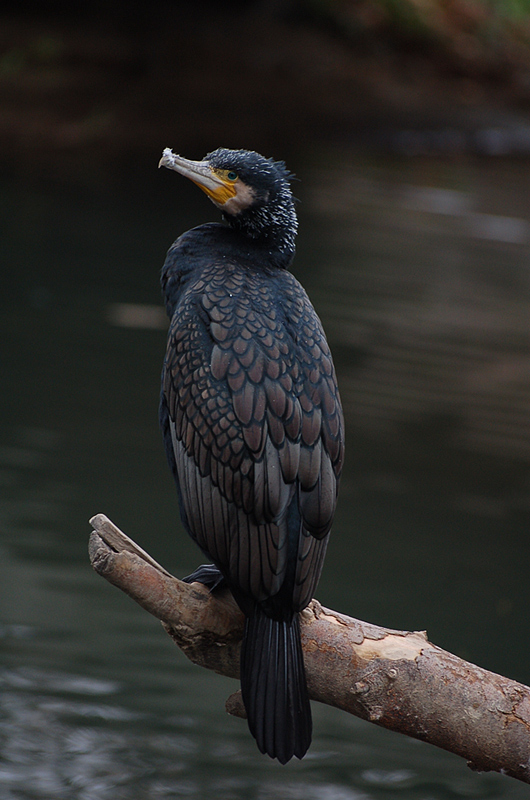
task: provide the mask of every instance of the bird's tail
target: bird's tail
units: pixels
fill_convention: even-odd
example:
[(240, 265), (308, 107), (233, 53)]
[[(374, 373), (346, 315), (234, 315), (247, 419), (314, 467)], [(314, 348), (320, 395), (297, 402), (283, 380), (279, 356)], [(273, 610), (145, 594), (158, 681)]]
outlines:
[(291, 621), (279, 621), (271, 619), (257, 605), (251, 616), (247, 617), (241, 653), (241, 685), (243, 700), (246, 709), (250, 731), (255, 738), (260, 751), (286, 764), (294, 755), (300, 759), (304, 756), (311, 742), (312, 724), (310, 704), (306, 681), (300, 636), (299, 617), (295, 612)]

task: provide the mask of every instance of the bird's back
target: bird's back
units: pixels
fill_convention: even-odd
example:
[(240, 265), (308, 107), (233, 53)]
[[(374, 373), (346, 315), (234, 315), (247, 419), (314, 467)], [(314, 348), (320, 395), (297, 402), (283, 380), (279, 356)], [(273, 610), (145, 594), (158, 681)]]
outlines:
[[(246, 264), (239, 251), (232, 254), (227, 229), (205, 226), (211, 246), (209, 259), (196, 258), (200, 248), (190, 248), (190, 233), (177, 242), (171, 252), (171, 279), (178, 283), (164, 367), (163, 400), (169, 417), (170, 447), (180, 491), (184, 523), (192, 536), (223, 573), (240, 603), (266, 600), (272, 609), (276, 593), (289, 593), (289, 609), (296, 612), (307, 605), (317, 584), (335, 505), (342, 458), (343, 423), (334, 370), (322, 326), (303, 288), (287, 270), (269, 270), (255, 254)], [(203, 247), (204, 230), (193, 232)]]

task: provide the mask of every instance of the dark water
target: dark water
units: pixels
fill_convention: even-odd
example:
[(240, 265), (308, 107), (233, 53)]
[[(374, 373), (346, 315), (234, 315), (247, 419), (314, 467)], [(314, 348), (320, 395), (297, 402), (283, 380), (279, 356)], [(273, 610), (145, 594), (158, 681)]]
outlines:
[[(140, 800), (144, 798), (299, 798), (305, 800), (433, 800), (528, 797), (528, 787), (497, 774), (472, 774), (461, 759), (314, 703), (314, 743), (306, 759), (283, 768), (259, 755), (243, 723), (224, 714), (224, 701), (237, 684), (188, 664), (154, 619), (91, 571), (86, 554), (90, 515), (103, 511), (176, 575), (190, 571), (200, 559), (178, 524), (176, 502), (157, 428), (158, 383), (165, 338), (158, 311), (158, 274), (167, 248), (177, 233), (216, 215), (196, 188), (156, 169), (126, 185), (113, 182), (73, 188), (7, 180), (0, 186), (3, 219), (2, 353), (0, 407), (0, 683), (0, 799)], [(322, 317), (335, 354), (348, 425), (348, 456), (337, 519), (318, 597), (326, 605), (378, 624), (407, 629), (427, 629), (432, 641), (483, 666), (530, 683), (529, 601), (530, 379), (529, 338), (530, 263), (529, 164), (508, 162), (357, 161), (340, 152), (291, 165), (304, 180), (297, 188), (301, 223), (296, 269)]]

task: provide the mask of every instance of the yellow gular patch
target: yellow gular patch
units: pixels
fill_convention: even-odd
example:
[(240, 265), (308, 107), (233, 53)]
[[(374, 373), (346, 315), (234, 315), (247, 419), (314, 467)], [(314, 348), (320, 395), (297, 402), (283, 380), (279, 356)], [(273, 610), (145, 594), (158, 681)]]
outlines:
[(217, 205), (222, 206), (229, 200), (235, 197), (237, 193), (235, 185), (238, 179), (229, 178), (228, 175), (234, 174), (227, 170), (212, 170), (212, 177), (216, 183), (215, 187), (207, 186), (197, 182), (196, 183)]

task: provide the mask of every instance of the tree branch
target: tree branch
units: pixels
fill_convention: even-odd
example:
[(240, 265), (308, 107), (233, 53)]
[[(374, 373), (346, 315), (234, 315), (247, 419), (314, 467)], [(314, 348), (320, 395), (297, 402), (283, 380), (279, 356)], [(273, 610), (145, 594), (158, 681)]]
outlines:
[[(498, 771), (530, 784), (530, 688), (471, 664), (431, 644), (423, 632), (394, 631), (365, 623), (324, 608), (314, 599), (301, 614), (301, 630), (309, 692), (312, 699), (331, 705), (387, 728), (427, 742), (466, 758), (471, 769)], [(163, 623), (164, 628), (192, 662), (227, 676), (239, 678), (239, 653), (244, 619), (228, 590), (211, 592), (200, 584), (186, 584), (172, 576), (101, 513), (89, 520), (93, 527), (89, 548), (91, 563), (97, 573), (122, 590)], [(227, 710), (238, 716), (245, 716), (239, 692), (227, 700)]]

